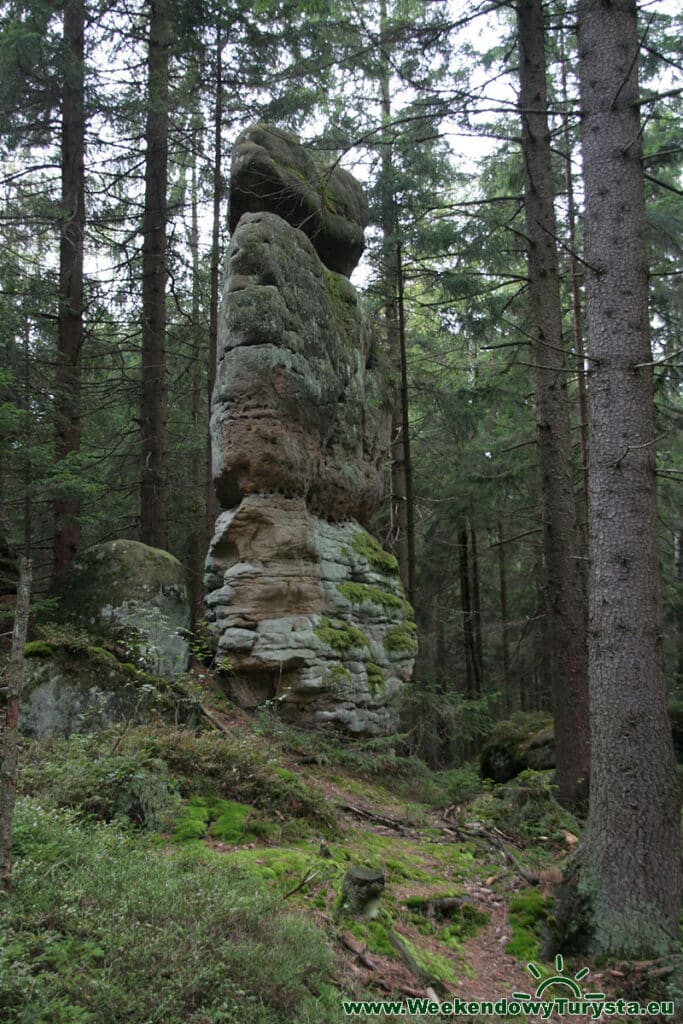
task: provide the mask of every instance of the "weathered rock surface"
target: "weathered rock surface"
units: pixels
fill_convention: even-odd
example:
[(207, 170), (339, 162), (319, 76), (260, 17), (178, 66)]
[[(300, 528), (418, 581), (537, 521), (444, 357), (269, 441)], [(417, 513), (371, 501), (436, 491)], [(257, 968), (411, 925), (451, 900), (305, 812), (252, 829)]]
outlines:
[[(337, 170), (322, 179), (309, 154), (285, 133), (258, 125), (242, 134), (234, 150), (230, 200), (232, 235), (220, 314), (218, 363), (211, 422), (216, 493), (222, 508), (206, 564), (207, 616), (218, 636), (218, 663), (231, 668), (226, 680), (233, 697), (246, 707), (272, 699), (285, 716), (302, 725), (333, 728), (357, 735), (389, 734), (397, 725), (396, 697), (411, 675), (416, 648), (415, 627), (399, 581), (396, 562), (364, 529), (382, 494), (383, 466), (390, 442), (390, 415), (385, 371), (373, 328), (351, 283), (335, 270), (349, 273), (360, 255), (366, 213), (361, 189), (348, 174)], [(334, 208), (326, 201), (335, 189)]]
[(189, 642), (187, 636), (191, 621), (191, 616), (185, 572), (180, 562), (167, 552), (130, 540), (117, 540), (96, 545), (80, 553), (56, 583), (55, 590), (60, 599), (59, 615), (66, 620), (81, 624), (98, 633), (126, 637), (133, 647), (132, 654), (151, 672), (158, 676), (175, 677), (186, 671), (189, 663)]
[(215, 489), (222, 507), (235, 507), (245, 494), (272, 492), (304, 496), (311, 510), (332, 521), (354, 518), (366, 522), (382, 492), (382, 465), (389, 439), (389, 412), (383, 390), (385, 385), (371, 327), (361, 311), (355, 289), (346, 279), (324, 268), (307, 237), (273, 213), (246, 214), (234, 234), (228, 253), (229, 267), (223, 294), (217, 373), (212, 414)]
[(163, 690), (142, 673), (137, 672), (132, 665), (123, 665), (104, 650), (73, 651), (38, 642), (27, 645), (19, 724), (22, 733), (31, 737), (40, 738), (103, 730), (118, 722), (143, 722), (155, 715), (173, 721), (187, 722), (191, 717), (192, 709), (186, 695), (174, 692), (170, 686)]
[(249, 495), (236, 508), (220, 515), (206, 567), (208, 617), (215, 623), (219, 637), (219, 655), (229, 659), (232, 669), (227, 682), (234, 698), (244, 706), (254, 706), (266, 700), (276, 700), (284, 716), (302, 725), (317, 727), (330, 726), (359, 736), (389, 733), (396, 727), (395, 699), (410, 677), (417, 645), (412, 612), (403, 595), (395, 560), (356, 522), (330, 523), (309, 512), (304, 498), (275, 495)]
[(309, 150), (300, 145), (296, 138), (283, 130), (265, 125), (254, 125), (245, 130), (236, 140), (233, 150), (230, 181), (229, 218), (230, 231), (235, 230), (243, 214), (249, 212), (269, 212), (277, 214), (291, 225), (302, 230), (312, 241), (320, 258), (326, 267), (348, 277), (360, 259), (364, 248), (364, 230), (368, 222), (368, 208), (363, 189), (349, 173), (338, 167), (325, 168), (318, 165)]

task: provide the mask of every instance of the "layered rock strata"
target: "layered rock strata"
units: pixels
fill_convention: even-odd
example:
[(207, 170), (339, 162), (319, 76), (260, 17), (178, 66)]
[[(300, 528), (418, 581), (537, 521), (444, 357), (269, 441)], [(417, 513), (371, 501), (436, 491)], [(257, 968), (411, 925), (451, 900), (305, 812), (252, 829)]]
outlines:
[[(350, 282), (329, 265), (351, 271), (362, 251), (362, 218), (334, 221), (334, 234), (324, 226), (305, 234), (288, 205), (243, 213), (232, 235), (222, 299), (217, 374), (211, 421), (216, 492), (222, 508), (206, 564), (207, 614), (218, 636), (219, 655), (232, 695), (246, 707), (274, 699), (284, 714), (301, 724), (367, 735), (390, 733), (396, 726), (396, 697), (412, 672), (416, 643), (412, 612), (403, 595), (395, 561), (364, 528), (379, 501), (390, 426), (386, 376), (371, 324)], [(245, 193), (253, 205), (259, 201), (244, 184), (265, 177), (263, 147), (255, 141), (272, 138), (287, 151), (278, 163), (296, 169), (301, 194), (315, 193), (322, 173), (291, 137), (260, 126), (243, 134), (233, 157), (231, 212), (242, 208)], [(356, 197), (361, 188), (349, 176), (344, 177), (345, 190)]]

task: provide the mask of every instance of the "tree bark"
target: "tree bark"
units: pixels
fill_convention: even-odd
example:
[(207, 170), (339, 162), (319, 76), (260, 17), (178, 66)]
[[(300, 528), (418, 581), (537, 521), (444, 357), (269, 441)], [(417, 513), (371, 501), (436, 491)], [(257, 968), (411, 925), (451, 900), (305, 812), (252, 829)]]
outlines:
[[(84, 162), (85, 142), (84, 55), (85, 12), (83, 0), (66, 0), (63, 18), (63, 34), (65, 49), (62, 97), (61, 159), (62, 215), (60, 248), (58, 330), (55, 391), (56, 460), (60, 461), (80, 451), (81, 427), (81, 363), (83, 339), (84, 254), (85, 208)], [(53, 572), (57, 574), (67, 566), (79, 550), (81, 541), (80, 501), (76, 496), (54, 500)]]
[(29, 613), (32, 569), (30, 560), (22, 559), (18, 587), (10, 662), (6, 674), (7, 688), (4, 724), (0, 738), (0, 891), (9, 892), (11, 888), (12, 852), (12, 835), (18, 762), (18, 716), (24, 668), (24, 653)]
[(519, 37), (520, 99), (525, 188), (525, 209), (533, 347), (545, 573), (545, 593), (552, 664), (551, 687), (555, 723), (557, 778), (560, 802), (578, 806), (585, 798), (590, 766), (585, 619), (577, 553), (577, 530), (568, 390), (568, 375), (564, 357), (552, 172), (547, 107), (543, 11), (541, 0), (518, 0), (517, 11)]
[(407, 369), (402, 266), (398, 218), (393, 183), (394, 170), (393, 147), (391, 136), (390, 45), (387, 39), (387, 3), (382, 0), (380, 7), (380, 32), (382, 51), (380, 82), (381, 115), (385, 136), (383, 140), (381, 161), (383, 186), (381, 223), (383, 246), (383, 279), (385, 320), (388, 352), (398, 383), (392, 406), (392, 419), (391, 478), (392, 482), (391, 543), (398, 562), (401, 579), (409, 602), (414, 603), (414, 540), (412, 486), (408, 405)]
[(500, 604), (502, 635), (503, 685), (504, 693), (504, 706), (506, 714), (510, 713), (512, 709), (511, 670), (510, 661), (507, 589), (507, 576), (505, 554), (505, 543), (503, 522), (500, 518), (497, 525), (498, 539), (498, 557)]
[(148, 52), (148, 84), (146, 129), (145, 200), (143, 224), (142, 341), (141, 435), (142, 451), (140, 502), (140, 538), (145, 544), (166, 548), (166, 378), (165, 354), (167, 259), (166, 253), (167, 209), (169, 34), (166, 0), (149, 0), (150, 18)]
[(479, 562), (475, 528), (470, 521), (470, 543), (472, 570), (472, 615), (474, 652), (477, 668), (476, 675), (478, 679), (480, 691), (483, 685), (483, 651), (479, 573)]
[(588, 471), (589, 488), (590, 602), (589, 653), (593, 752), (588, 826), (578, 861), (579, 892), (591, 906), (592, 950), (604, 956), (647, 957), (677, 952), (680, 902), (679, 794), (667, 708), (663, 666), (661, 588), (657, 542), (653, 378), (648, 315), (648, 278), (638, 81), (638, 36), (635, 0), (579, 0), (579, 58), (586, 223), (588, 357), (590, 361)]
[(202, 362), (205, 351), (200, 320), (199, 228), (196, 156), (193, 155), (191, 173), (191, 231), (190, 246), (192, 258), (192, 316), (193, 338), (192, 407), (192, 421), (196, 448), (193, 453), (191, 473), (192, 485), (193, 525), (190, 540), (189, 577), (193, 623), (201, 618), (203, 590), (203, 566), (205, 551), (205, 533), (202, 520), (203, 467), (200, 455), (204, 448), (206, 425), (202, 418)]
[[(221, 204), (223, 191), (222, 168), (223, 81), (222, 74), (222, 51), (224, 43), (222, 35), (222, 29), (219, 23), (216, 29), (215, 56), (215, 105), (214, 128), (212, 238), (210, 280), (209, 341), (207, 385), (207, 405), (209, 420), (211, 412), (216, 370), (218, 326)], [(211, 541), (215, 527), (217, 512), (217, 504), (213, 481), (212, 456), (212, 443), (210, 429), (207, 430), (206, 533), (207, 543)], [(220, 21), (220, 12), (216, 15)]]

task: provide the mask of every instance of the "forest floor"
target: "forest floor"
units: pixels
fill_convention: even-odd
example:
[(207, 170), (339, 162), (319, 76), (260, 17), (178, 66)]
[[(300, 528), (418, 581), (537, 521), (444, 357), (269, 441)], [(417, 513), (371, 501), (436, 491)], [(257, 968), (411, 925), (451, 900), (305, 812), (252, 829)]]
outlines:
[[(351, 745), (289, 728), (267, 714), (253, 720), (212, 694), (203, 694), (204, 727), (178, 729), (162, 723), (114, 727), (109, 733), (41, 743), (24, 741), (15, 844), (15, 893), (0, 908), (0, 1019), (11, 1024), (319, 1024), (347, 1021), (341, 1000), (397, 1001), (403, 1005), (357, 1014), (356, 1020), (585, 1021), (591, 1017), (525, 1012), (513, 1005), (503, 1014), (466, 1012), (463, 1003), (515, 1001), (514, 993), (532, 993), (559, 970), (552, 994), (568, 996), (573, 977), (589, 966), (583, 990), (634, 999), (645, 996), (636, 966), (613, 964), (600, 970), (582, 962), (542, 959), (543, 936), (552, 912), (552, 893), (580, 832), (580, 824), (555, 803), (548, 773), (528, 772), (502, 787), (481, 783), (473, 767), (438, 774), (380, 744)], [(369, 914), (351, 914), (342, 895), (343, 878), (350, 868), (370, 868), (384, 876), (384, 888)], [(438, 1015), (427, 1003), (460, 1007)], [(167, 998), (159, 1003), (160, 978)]]

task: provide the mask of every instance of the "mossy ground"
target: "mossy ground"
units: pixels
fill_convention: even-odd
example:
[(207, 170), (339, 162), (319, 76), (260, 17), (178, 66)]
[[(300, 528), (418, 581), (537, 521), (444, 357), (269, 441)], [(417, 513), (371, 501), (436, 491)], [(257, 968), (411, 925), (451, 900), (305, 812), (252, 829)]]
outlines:
[[(535, 889), (524, 888), (496, 849), (476, 839), (476, 828), (509, 825), (516, 802), (511, 786), (480, 793), (460, 808), (460, 838), (439, 819), (453, 783), (449, 774), (430, 773), (378, 744), (344, 749), (331, 740), (252, 726), (242, 714), (214, 704), (212, 710), (227, 731), (196, 732), (160, 726), (121, 730), (28, 748), (24, 753), (21, 789), (42, 815), (71, 814), (72, 827), (87, 838), (104, 826), (121, 839), (122, 857), (137, 849), (155, 865), (159, 856), (194, 876), (229, 870), (237, 902), (248, 894), (289, 912), (306, 927), (319, 925), (314, 945), (337, 961), (335, 983), (346, 995), (384, 997), (374, 986), (383, 978), (391, 985), (458, 994), (472, 991), (478, 976), (502, 960), (519, 968), (508, 987), (524, 984), (524, 963), (540, 958), (540, 929), (549, 911), (548, 900)], [(353, 918), (343, 914), (338, 901), (344, 875), (350, 866), (366, 866), (382, 872), (386, 882), (375, 918)], [(41, 974), (51, 1018), (61, 1024), (110, 1020), (92, 1007), (92, 986), (85, 995)], [(89, 924), (74, 935), (63, 929), (55, 941), (67, 975), (71, 961), (89, 961), (88, 972), (113, 955), (98, 930)], [(305, 1021), (305, 994), (286, 1005), (259, 1011), (252, 1019), (273, 1022)], [(542, 844), (535, 854), (515, 846), (516, 856), (528, 865), (550, 864), (556, 859), (560, 838)], [(346, 933), (376, 963), (375, 971), (364, 971), (338, 941)], [(30, 845), (35, 873), (49, 872), (54, 843)], [(343, 1021), (339, 991), (334, 999), (326, 994), (319, 1021)], [(490, 930), (505, 922), (509, 953), (496, 937), (486, 965), (481, 960)], [(423, 901), (457, 896), (459, 903), (451, 913), (433, 914)], [(34, 947), (51, 943), (49, 924), (31, 920)], [(275, 950), (278, 942), (270, 918), (262, 923), (264, 948)], [(524, 783), (538, 805), (548, 784), (531, 778)], [(549, 820), (534, 813), (523, 824), (528, 833)], [(274, 952), (269, 962), (269, 992), (278, 989)], [(139, 989), (137, 998), (144, 1003), (143, 983), (132, 975), (120, 985)], [(372, 819), (372, 813), (401, 821), (400, 830)], [(118, 889), (103, 914), (118, 915)], [(23, 849), (18, 847), (17, 876), (21, 888)], [(30, 949), (17, 937), (19, 964)], [(178, 1020), (196, 1020), (179, 1002)], [(61, 998), (69, 1012), (63, 1021), (56, 1009)], [(245, 982), (245, 1008), (251, 1008), (252, 990)], [(105, 950), (88, 959), (83, 947)], [(13, 1009), (5, 1018), (12, 1024), (20, 1020)]]

